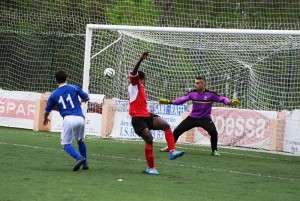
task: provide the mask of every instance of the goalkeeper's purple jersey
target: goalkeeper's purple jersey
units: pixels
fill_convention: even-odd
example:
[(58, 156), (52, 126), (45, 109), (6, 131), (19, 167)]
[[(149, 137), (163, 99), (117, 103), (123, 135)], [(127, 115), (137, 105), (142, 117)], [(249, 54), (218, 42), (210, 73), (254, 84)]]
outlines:
[(229, 105), (230, 101), (229, 99), (223, 96), (219, 96), (217, 93), (207, 90), (204, 91), (204, 93), (199, 93), (201, 92), (195, 90), (190, 92), (187, 95), (177, 99), (173, 101), (173, 104), (178, 105), (185, 103), (187, 101), (191, 100), (192, 102), (192, 111), (191, 111), (189, 116), (195, 118), (199, 119), (200, 118), (211, 118), (211, 113), (213, 102), (224, 103), (225, 105)]

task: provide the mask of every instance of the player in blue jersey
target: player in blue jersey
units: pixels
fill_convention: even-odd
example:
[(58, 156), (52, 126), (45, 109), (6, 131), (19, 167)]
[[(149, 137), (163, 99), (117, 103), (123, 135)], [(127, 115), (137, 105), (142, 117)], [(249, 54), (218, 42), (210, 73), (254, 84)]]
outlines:
[[(215, 125), (211, 118), (211, 114), (212, 106), (214, 102), (222, 103), (226, 105), (237, 106), (241, 105), (239, 101), (233, 99), (231, 100), (223, 96), (221, 96), (214, 92), (210, 91), (205, 88), (206, 84), (206, 80), (205, 77), (197, 77), (194, 84), (196, 89), (192, 91), (186, 95), (180, 98), (176, 99), (172, 101), (167, 99), (160, 99), (159, 102), (161, 104), (173, 104), (177, 105), (182, 104), (190, 100), (192, 101), (192, 110), (187, 118), (182, 121), (175, 129), (173, 132), (175, 141), (176, 142), (181, 134), (195, 127), (201, 127), (208, 132), (211, 137), (211, 147), (213, 156), (218, 156), (220, 155), (217, 151), (218, 133), (216, 129)], [(165, 147), (160, 150), (163, 151), (168, 151), (167, 147)]]
[[(46, 125), (51, 121), (48, 118), (51, 111), (57, 109), (63, 118), (63, 123), (61, 135), (61, 144), (66, 152), (77, 161), (72, 171), (78, 171), (82, 165), (83, 170), (89, 170), (88, 164), (86, 159), (87, 157), (86, 145), (84, 141), (84, 133), (85, 119), (81, 107), (81, 102), (87, 102), (90, 96), (79, 87), (75, 85), (68, 84), (67, 82), (68, 74), (64, 71), (57, 71), (55, 74), (55, 78), (59, 86), (50, 96), (47, 102), (44, 115), (44, 119), (43, 124)], [(79, 152), (71, 145), (74, 139), (77, 140)]]

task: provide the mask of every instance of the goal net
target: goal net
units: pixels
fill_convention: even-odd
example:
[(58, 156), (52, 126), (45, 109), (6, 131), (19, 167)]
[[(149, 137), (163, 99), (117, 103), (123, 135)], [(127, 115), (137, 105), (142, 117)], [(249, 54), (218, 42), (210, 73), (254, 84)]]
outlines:
[[(212, 29), (178, 28), (94, 25), (87, 25), (87, 31), (85, 61), (85, 71), (84, 86), (92, 93), (104, 92), (107, 98), (127, 99), (128, 76), (138, 60), (143, 51), (149, 51), (150, 55), (141, 65), (140, 70), (144, 71), (147, 77), (146, 87), (148, 100), (157, 100), (161, 98), (173, 99), (184, 95), (193, 88), (194, 79), (198, 76), (205, 76), (207, 80), (207, 88), (229, 98), (238, 98), (242, 103), (242, 108), (258, 110), (280, 111), (284, 109), (291, 110), (299, 107), (300, 101), (299, 90), (300, 84), (299, 80), (300, 46), (300, 31), (285, 31)], [(117, 75), (112, 79), (105, 79), (103, 75), (104, 68), (114, 68)]]
[[(213, 110), (212, 116), (219, 133), (219, 144), (224, 145), (273, 150), (282, 150), (283, 135), (285, 123), (283, 120), (284, 114), (278, 113), (283, 110), (292, 110), (300, 107), (299, 89), (300, 85), (299, 79), (300, 47), (300, 31), (214, 29), (178, 28), (101, 25), (95, 25), (89, 24), (87, 28), (85, 55), (85, 70), (83, 87), (92, 93), (103, 92), (107, 98), (127, 99), (128, 76), (144, 51), (150, 51), (150, 56), (142, 62), (140, 69), (146, 73), (146, 82), (145, 86), (148, 101), (156, 101), (160, 98), (174, 99), (183, 96), (192, 89), (194, 89), (194, 81), (197, 76), (206, 76), (208, 89), (231, 99), (239, 99), (242, 104), (239, 110), (230, 110), (223, 108)], [(198, 144), (210, 144), (209, 137), (205, 131), (195, 127), (194, 133), (190, 142)], [(116, 74), (113, 79), (107, 79), (102, 75), (105, 68), (115, 68)], [(215, 104), (217, 109), (224, 104)]]

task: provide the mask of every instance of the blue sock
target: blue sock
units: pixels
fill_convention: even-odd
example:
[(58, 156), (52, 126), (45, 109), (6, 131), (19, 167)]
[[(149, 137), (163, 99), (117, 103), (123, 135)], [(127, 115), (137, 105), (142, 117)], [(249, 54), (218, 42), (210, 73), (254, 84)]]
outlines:
[(77, 152), (77, 151), (72, 145), (68, 144), (64, 146), (64, 149), (69, 155), (77, 160), (83, 159), (81, 158), (84, 157)]
[[(84, 141), (79, 141), (78, 144), (80, 154), (84, 157), (87, 158), (86, 145)], [(87, 165), (87, 160), (86, 162), (82, 165)]]

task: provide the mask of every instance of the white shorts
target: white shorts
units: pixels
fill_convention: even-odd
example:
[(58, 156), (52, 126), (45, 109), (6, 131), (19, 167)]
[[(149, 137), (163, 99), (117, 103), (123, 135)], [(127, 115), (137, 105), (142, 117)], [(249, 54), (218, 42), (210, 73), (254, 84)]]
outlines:
[(64, 117), (61, 135), (61, 145), (71, 144), (74, 139), (77, 140), (84, 139), (84, 133), (85, 119), (81, 116), (80, 116), (69, 115)]

